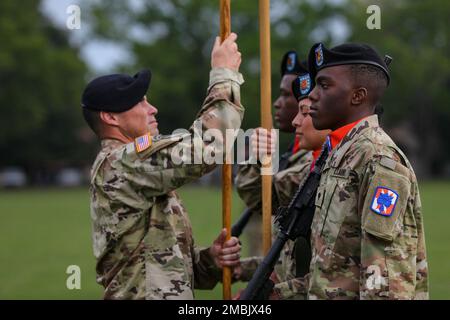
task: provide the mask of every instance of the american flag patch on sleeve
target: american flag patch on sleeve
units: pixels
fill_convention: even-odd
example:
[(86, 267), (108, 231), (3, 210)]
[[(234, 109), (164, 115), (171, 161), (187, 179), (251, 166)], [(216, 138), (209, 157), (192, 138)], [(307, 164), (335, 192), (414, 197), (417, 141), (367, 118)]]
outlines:
[(151, 133), (148, 133), (135, 139), (135, 144), (136, 152), (139, 153), (149, 148), (152, 144), (152, 138), (150, 134)]

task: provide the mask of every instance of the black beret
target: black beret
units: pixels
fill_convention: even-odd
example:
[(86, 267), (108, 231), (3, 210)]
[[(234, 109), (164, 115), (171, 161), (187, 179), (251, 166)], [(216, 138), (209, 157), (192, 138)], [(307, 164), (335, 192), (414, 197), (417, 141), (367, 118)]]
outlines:
[(85, 108), (98, 111), (115, 112), (123, 112), (129, 110), (143, 99), (147, 92), (151, 81), (151, 74), (150, 70), (142, 70), (132, 77), (125, 74), (112, 74), (99, 77), (91, 81), (86, 87), (82, 95), (82, 107)]
[(300, 60), (299, 61), (297, 52), (292, 50), (285, 53), (282, 59), (281, 66), (281, 76), (285, 76), (283, 75), (288, 74), (298, 75), (304, 72), (307, 72), (306, 65), (301, 65)]
[(303, 73), (295, 78), (295, 79), (292, 83), (292, 88), (293, 94), (297, 100), (298, 101), (308, 97), (309, 93), (313, 90), (314, 84), (309, 73)]
[(366, 64), (375, 66), (382, 70), (385, 74), (389, 84), (390, 78), (389, 71), (386, 62), (389, 63), (391, 58), (386, 56), (384, 61), (374, 48), (367, 44), (351, 43), (343, 44), (328, 50), (322, 43), (315, 43), (310, 50), (308, 58), (308, 64), (311, 77), (314, 80), (318, 72), (322, 69), (332, 66), (354, 64)]

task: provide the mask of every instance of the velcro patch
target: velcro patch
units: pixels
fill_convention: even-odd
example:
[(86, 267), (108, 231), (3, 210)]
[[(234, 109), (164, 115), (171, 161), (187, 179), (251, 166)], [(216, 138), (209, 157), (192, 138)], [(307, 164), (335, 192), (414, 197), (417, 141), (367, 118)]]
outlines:
[(392, 170), (396, 170), (395, 169), (397, 165), (397, 161), (394, 160), (386, 157), (382, 157), (380, 161), (380, 164), (383, 166)]
[(378, 186), (375, 190), (374, 195), (372, 199), (371, 206), (371, 210), (379, 215), (388, 217), (392, 215), (393, 213), (399, 197), (397, 193), (393, 190), (382, 186)]
[(150, 134), (151, 133), (148, 133), (135, 139), (135, 144), (136, 152), (139, 153), (144, 151), (148, 149), (152, 144), (152, 138)]

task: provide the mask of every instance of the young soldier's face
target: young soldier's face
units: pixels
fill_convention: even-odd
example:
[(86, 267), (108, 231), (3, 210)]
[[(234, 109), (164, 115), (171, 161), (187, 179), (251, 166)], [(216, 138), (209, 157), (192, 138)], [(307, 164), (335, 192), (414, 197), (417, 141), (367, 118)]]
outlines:
[(316, 85), (309, 96), (312, 102), (309, 115), (312, 117), (312, 122), (315, 128), (319, 130), (328, 129), (335, 130), (351, 122), (352, 114), (357, 110), (352, 110), (351, 105), (352, 85), (350, 72), (346, 66), (336, 66), (332, 67), (328, 67), (319, 71), (316, 77)]
[(122, 132), (127, 136), (133, 139), (143, 135), (149, 132), (153, 137), (159, 133), (158, 127), (158, 123), (156, 119), (157, 109), (147, 101), (146, 96), (140, 102), (130, 109), (124, 112), (120, 113), (118, 118), (119, 122), (119, 127)]
[(274, 103), (275, 113), (275, 121), (277, 126), (281, 131), (286, 132), (294, 132), (294, 127), (292, 126), (292, 122), (296, 115), (298, 110), (297, 102), (293, 94), (292, 89), (292, 81), (294, 81), (296, 77), (295, 75), (287, 74), (283, 76), (280, 85), (280, 95)]
[(302, 99), (298, 104), (298, 109), (299, 111), (292, 123), (296, 130), (296, 135), (299, 136), (300, 142), (300, 148), (306, 150), (316, 150), (320, 148), (325, 141), (327, 134), (329, 134), (330, 130), (316, 130), (313, 125), (311, 116), (309, 114), (311, 103), (311, 99)]

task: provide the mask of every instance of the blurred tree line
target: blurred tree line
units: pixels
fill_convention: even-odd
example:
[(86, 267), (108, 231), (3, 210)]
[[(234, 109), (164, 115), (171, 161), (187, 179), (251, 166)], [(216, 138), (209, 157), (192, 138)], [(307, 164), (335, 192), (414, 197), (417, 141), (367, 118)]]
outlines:
[[(391, 85), (383, 102), (385, 112), (382, 117), (384, 126), (409, 156), (420, 176), (439, 176), (449, 171), (450, 151), (446, 147), (450, 134), (447, 128), (450, 123), (450, 36), (446, 23), (450, 13), (450, 2), (443, 0), (427, 1), (413, 0), (385, 1), (345, 0), (339, 1), (271, 0), (272, 96), (277, 97), (280, 78), (280, 60), (285, 51), (295, 48), (304, 59), (313, 43), (321, 41), (330, 47), (344, 41), (368, 42), (376, 47), (380, 53), (393, 56)], [(94, 159), (97, 143), (84, 124), (80, 112), (80, 96), (86, 82), (96, 76), (79, 57), (79, 49), (70, 44), (68, 30), (59, 30), (38, 10), (39, 1), (18, 2), (7, 0), (0, 2), (0, 37), (3, 41), (0, 53), (0, 101), (2, 109), (0, 143), (0, 166), (19, 165), (31, 172), (50, 171), (63, 165), (89, 166)], [(129, 48), (134, 59), (124, 61), (113, 70), (133, 74), (142, 68), (151, 68), (154, 77), (147, 97), (159, 110), (160, 130), (165, 133), (191, 124), (205, 95), (208, 79), (210, 50), (219, 31), (218, 0), (184, 0), (86, 1), (81, 3), (83, 23), (90, 25), (89, 40), (98, 39), (119, 42)], [(259, 67), (258, 0), (233, 0), (232, 5), (232, 30), (239, 35), (238, 43), (243, 56), (241, 71), (247, 81), (242, 88), (242, 99), (246, 109), (243, 129), (259, 126)], [(370, 4), (377, 4), (381, 10), (381, 30), (369, 30), (365, 24), (370, 15), (365, 11)], [(283, 145), (287, 144), (292, 136), (282, 136)]]
[(84, 85), (87, 68), (84, 62), (79, 58), (77, 49), (70, 46), (67, 32), (55, 28), (39, 10), (40, 1), (27, 1), (21, 2), (9, 0), (0, 1), (0, 37), (1, 41), (0, 58), (0, 104), (1, 108), (0, 125), (0, 166), (22, 166), (33, 181), (45, 183), (49, 174), (65, 166), (82, 166), (93, 152), (92, 146), (83, 143), (84, 124), (79, 111), (79, 96)]

